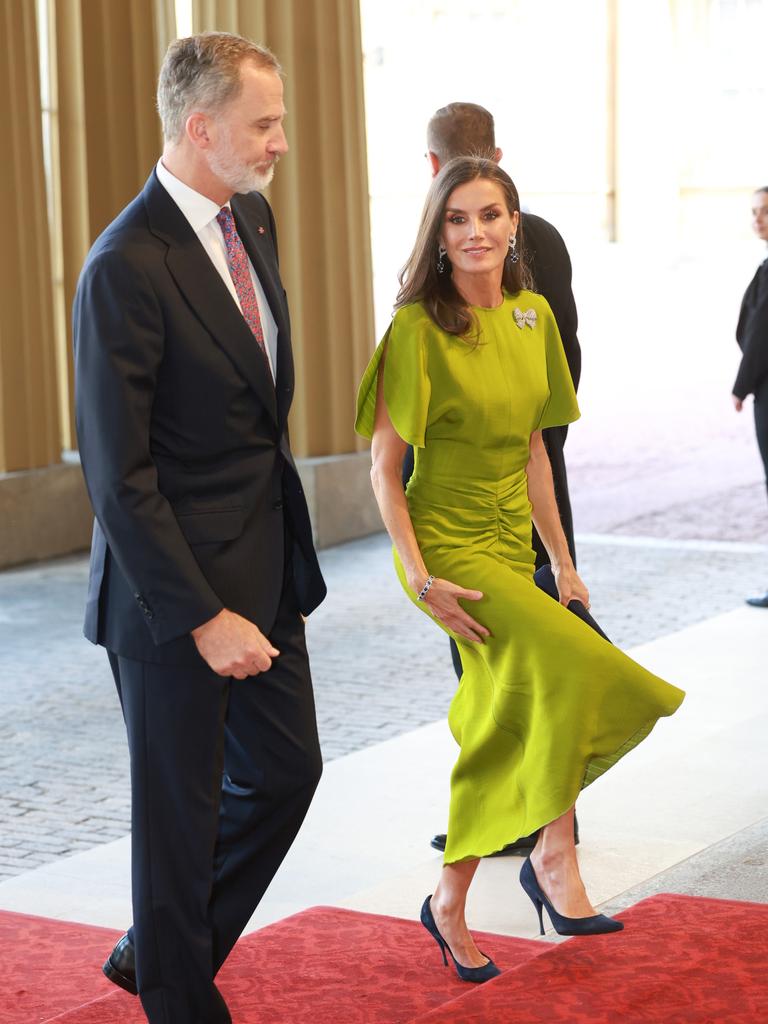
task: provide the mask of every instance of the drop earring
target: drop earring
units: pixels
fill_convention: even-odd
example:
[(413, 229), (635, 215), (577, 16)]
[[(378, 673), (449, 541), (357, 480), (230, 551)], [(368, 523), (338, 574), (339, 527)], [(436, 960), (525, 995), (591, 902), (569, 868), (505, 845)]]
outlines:
[(520, 257), (516, 247), (516, 236), (511, 236), (509, 240), (509, 249), (507, 255), (510, 263), (514, 264), (519, 261)]
[(447, 269), (447, 250), (441, 245), (438, 246), (438, 257), (436, 263), (436, 268), (439, 274), (444, 274)]

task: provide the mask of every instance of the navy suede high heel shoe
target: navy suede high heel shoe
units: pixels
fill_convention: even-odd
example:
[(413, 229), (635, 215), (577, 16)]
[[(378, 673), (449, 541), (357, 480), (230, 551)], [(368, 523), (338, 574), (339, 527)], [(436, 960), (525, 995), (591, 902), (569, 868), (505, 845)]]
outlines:
[(602, 914), (598, 914), (582, 918), (569, 918), (557, 912), (539, 884), (530, 858), (526, 858), (520, 873), (520, 883), (537, 910), (540, 926), (540, 934), (545, 935), (543, 920), (543, 908), (546, 908), (555, 931), (560, 935), (572, 936), (600, 934), (621, 931), (625, 926), (619, 921)]
[(448, 966), (446, 951), (450, 955), (456, 969), (459, 978), (464, 981), (482, 983), (502, 973), (489, 957), (487, 964), (480, 967), (466, 967), (457, 962), (448, 944), (442, 936), (437, 927), (431, 908), (431, 895), (428, 895), (423, 904), (420, 917), (422, 924), (433, 937), (441, 949), (445, 966)]

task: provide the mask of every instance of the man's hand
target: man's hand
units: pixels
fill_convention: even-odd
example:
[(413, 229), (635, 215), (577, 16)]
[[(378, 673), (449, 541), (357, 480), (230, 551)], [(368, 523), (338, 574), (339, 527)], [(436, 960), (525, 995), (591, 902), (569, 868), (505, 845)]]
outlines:
[(214, 672), (222, 676), (243, 679), (266, 671), (271, 667), (272, 661), (280, 652), (274, 648), (254, 623), (231, 611), (224, 609), (212, 619), (193, 630), (191, 634), (200, 654)]
[(743, 400), (734, 394), (732, 397), (734, 407), (737, 412), (741, 412), (743, 408)]

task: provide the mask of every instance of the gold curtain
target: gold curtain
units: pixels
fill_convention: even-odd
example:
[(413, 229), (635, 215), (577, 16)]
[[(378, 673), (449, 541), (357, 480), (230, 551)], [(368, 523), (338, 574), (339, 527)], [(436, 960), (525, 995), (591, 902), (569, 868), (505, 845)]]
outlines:
[(162, 56), (176, 29), (172, 0), (50, 0), (54, 58), (53, 76), (58, 95), (58, 158), (54, 166), (54, 188), (58, 198), (60, 259), (61, 273), (59, 307), (63, 312), (58, 341), (58, 364), (64, 402), (62, 432), (65, 447), (75, 447), (72, 382), (71, 307), (79, 273), (91, 243), (141, 188), (161, 152), (162, 137), (155, 106), (156, 78)]
[(193, 31), (213, 30), (237, 32), (274, 50), (284, 69), (286, 89), (286, 130), (291, 151), (279, 165), (269, 195), (277, 219), (282, 276), (289, 298), (298, 387), (291, 422), (292, 445), (299, 456), (340, 455), (366, 447), (353, 432), (355, 391), (371, 352), (374, 329), (361, 35), (359, 0), (193, 0)]
[(47, 206), (44, 172), (37, 28), (34, 4), (9, 0), (0, 0), (3, 58), (0, 62), (0, 111), (6, 137), (6, 157), (0, 161), (0, 193), (4, 198), (5, 235), (0, 250), (0, 472), (36, 468), (58, 462), (61, 454), (53, 340), (53, 312)]
[(265, 45), (264, 36), (266, 28), (266, 7), (270, 5), (269, 0), (192, 0), (193, 24), (193, 32), (200, 32), (210, 30), (239, 34)]

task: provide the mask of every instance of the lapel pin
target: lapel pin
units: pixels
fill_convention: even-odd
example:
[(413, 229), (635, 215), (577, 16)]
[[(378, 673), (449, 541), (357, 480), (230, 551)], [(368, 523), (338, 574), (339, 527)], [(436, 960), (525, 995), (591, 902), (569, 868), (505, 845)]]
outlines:
[(258, 228), (258, 233), (262, 235), (265, 233), (265, 229), (264, 227), (260, 225)]

